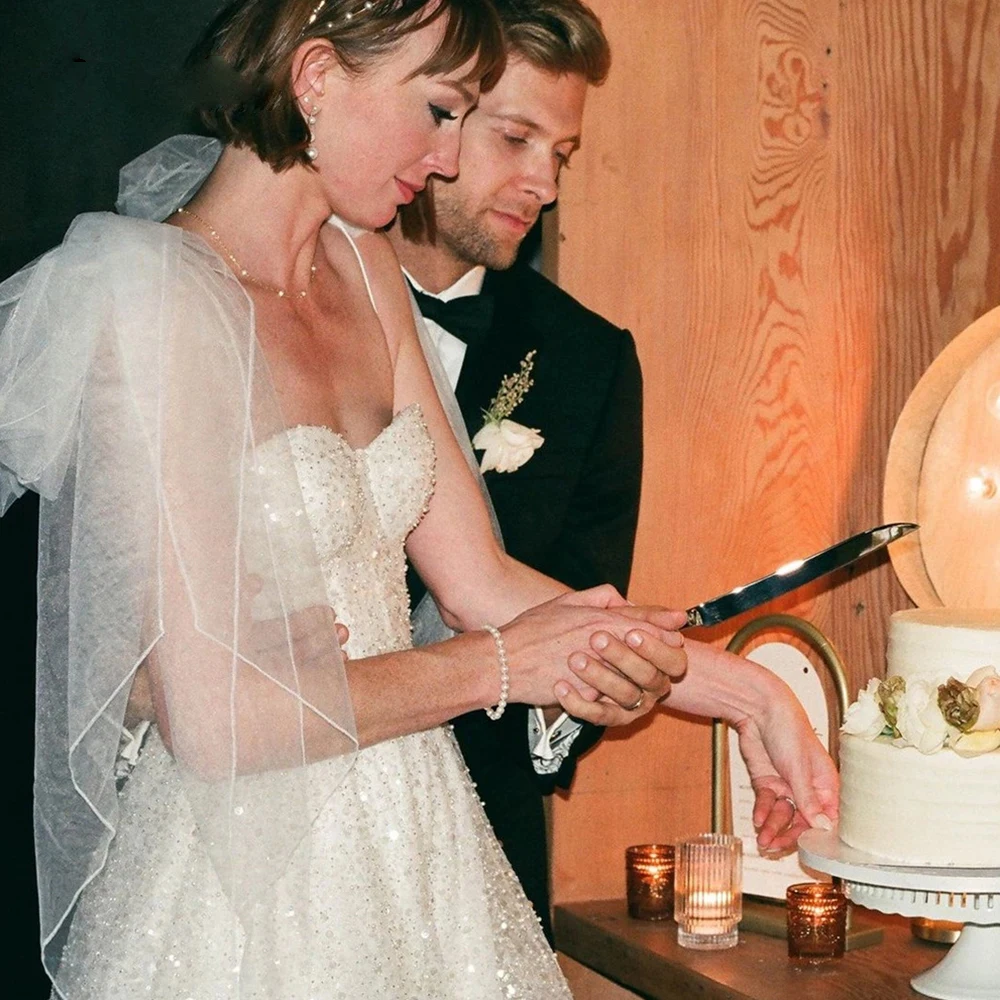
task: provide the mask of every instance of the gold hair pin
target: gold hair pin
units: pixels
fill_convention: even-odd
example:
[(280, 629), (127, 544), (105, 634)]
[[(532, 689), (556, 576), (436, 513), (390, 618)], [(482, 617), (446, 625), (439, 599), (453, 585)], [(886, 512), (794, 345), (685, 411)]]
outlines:
[(307, 28), (312, 26), (315, 23), (326, 4), (326, 0), (321, 0), (313, 9), (307, 21)]
[[(307, 23), (303, 31), (307, 30), (315, 24), (326, 6), (326, 0), (320, 0), (310, 13)], [(364, 4), (356, 9), (347, 11), (343, 17), (348, 21), (350, 21), (359, 14), (363, 14), (371, 10), (374, 6), (373, 0), (367, 0)], [(326, 28), (333, 28), (333, 21), (327, 21)]]

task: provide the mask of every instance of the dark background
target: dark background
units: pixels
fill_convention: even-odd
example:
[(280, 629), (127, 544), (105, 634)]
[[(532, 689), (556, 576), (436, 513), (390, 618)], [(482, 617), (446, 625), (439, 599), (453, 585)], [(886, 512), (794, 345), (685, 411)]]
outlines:
[[(60, 242), (71, 220), (80, 212), (113, 210), (120, 167), (168, 135), (199, 130), (197, 120), (188, 110), (180, 66), (201, 30), (223, 4), (223, 0), (0, 0), (0, 280)], [(3, 899), (12, 918), (4, 935), (4, 985), (20, 1000), (47, 998), (51, 990), (41, 968), (32, 824), (35, 592), (38, 498), (29, 492), (0, 521), (0, 571), (6, 589), (0, 600), (0, 667), (8, 681), (2, 719), (2, 760), (10, 777), (9, 813), (0, 823), (0, 843), (7, 861)], [(525, 256), (538, 255), (538, 231), (524, 245)]]
[[(117, 188), (117, 171), (124, 163), (168, 135), (198, 127), (186, 110), (179, 69), (188, 50), (221, 4), (219, 0), (3, 0), (0, 23), (0, 277), (6, 277), (60, 240), (72, 218), (81, 212), (113, 209)], [(0, 828), (4, 841), (4, 902), (9, 918), (4, 936), (3, 993), (21, 1000), (49, 997), (48, 979), (41, 970), (31, 811), (33, 748), (35, 585), (37, 498), (31, 493), (17, 502), (0, 522), (0, 571), (6, 584), (0, 607), (0, 666), (8, 683), (3, 704), (1, 759), (13, 787)]]

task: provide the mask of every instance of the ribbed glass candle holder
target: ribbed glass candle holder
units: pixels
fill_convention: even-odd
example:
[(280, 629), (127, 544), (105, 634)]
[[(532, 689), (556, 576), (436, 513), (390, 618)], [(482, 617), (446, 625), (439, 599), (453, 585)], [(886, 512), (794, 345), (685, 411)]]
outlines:
[(789, 886), (786, 891), (788, 956), (793, 961), (808, 964), (818, 963), (844, 956), (846, 937), (847, 899), (838, 886), (827, 883), (801, 883)]
[(673, 845), (647, 844), (626, 847), (626, 887), (628, 911), (631, 918), (647, 920), (663, 920), (672, 917), (674, 904), (674, 861), (675, 851)]
[(674, 915), (678, 926), (678, 943), (684, 947), (705, 950), (717, 950), (735, 946), (738, 942), (738, 925), (742, 915), (742, 842), (739, 837), (722, 834), (703, 834), (679, 843), (676, 850), (675, 901)]

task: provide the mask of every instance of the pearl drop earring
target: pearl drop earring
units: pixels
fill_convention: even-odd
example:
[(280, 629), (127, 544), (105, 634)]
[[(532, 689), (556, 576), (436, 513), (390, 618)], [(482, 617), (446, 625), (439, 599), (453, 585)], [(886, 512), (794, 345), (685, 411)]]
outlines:
[(304, 96), (302, 100), (305, 106), (304, 111), (305, 118), (309, 129), (309, 144), (304, 151), (310, 161), (315, 161), (318, 156), (318, 151), (314, 143), (314, 138), (313, 127), (316, 123), (318, 115), (321, 109), (316, 105), (310, 106), (310, 97)]

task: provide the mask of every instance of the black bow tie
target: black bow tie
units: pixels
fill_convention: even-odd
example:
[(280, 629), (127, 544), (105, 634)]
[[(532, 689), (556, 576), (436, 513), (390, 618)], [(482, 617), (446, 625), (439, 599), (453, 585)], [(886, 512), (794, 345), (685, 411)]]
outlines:
[(468, 344), (477, 343), (488, 334), (492, 324), (494, 305), (492, 294), (486, 293), (458, 297), (446, 302), (413, 288), (413, 292), (422, 316), (438, 324), (446, 330)]

